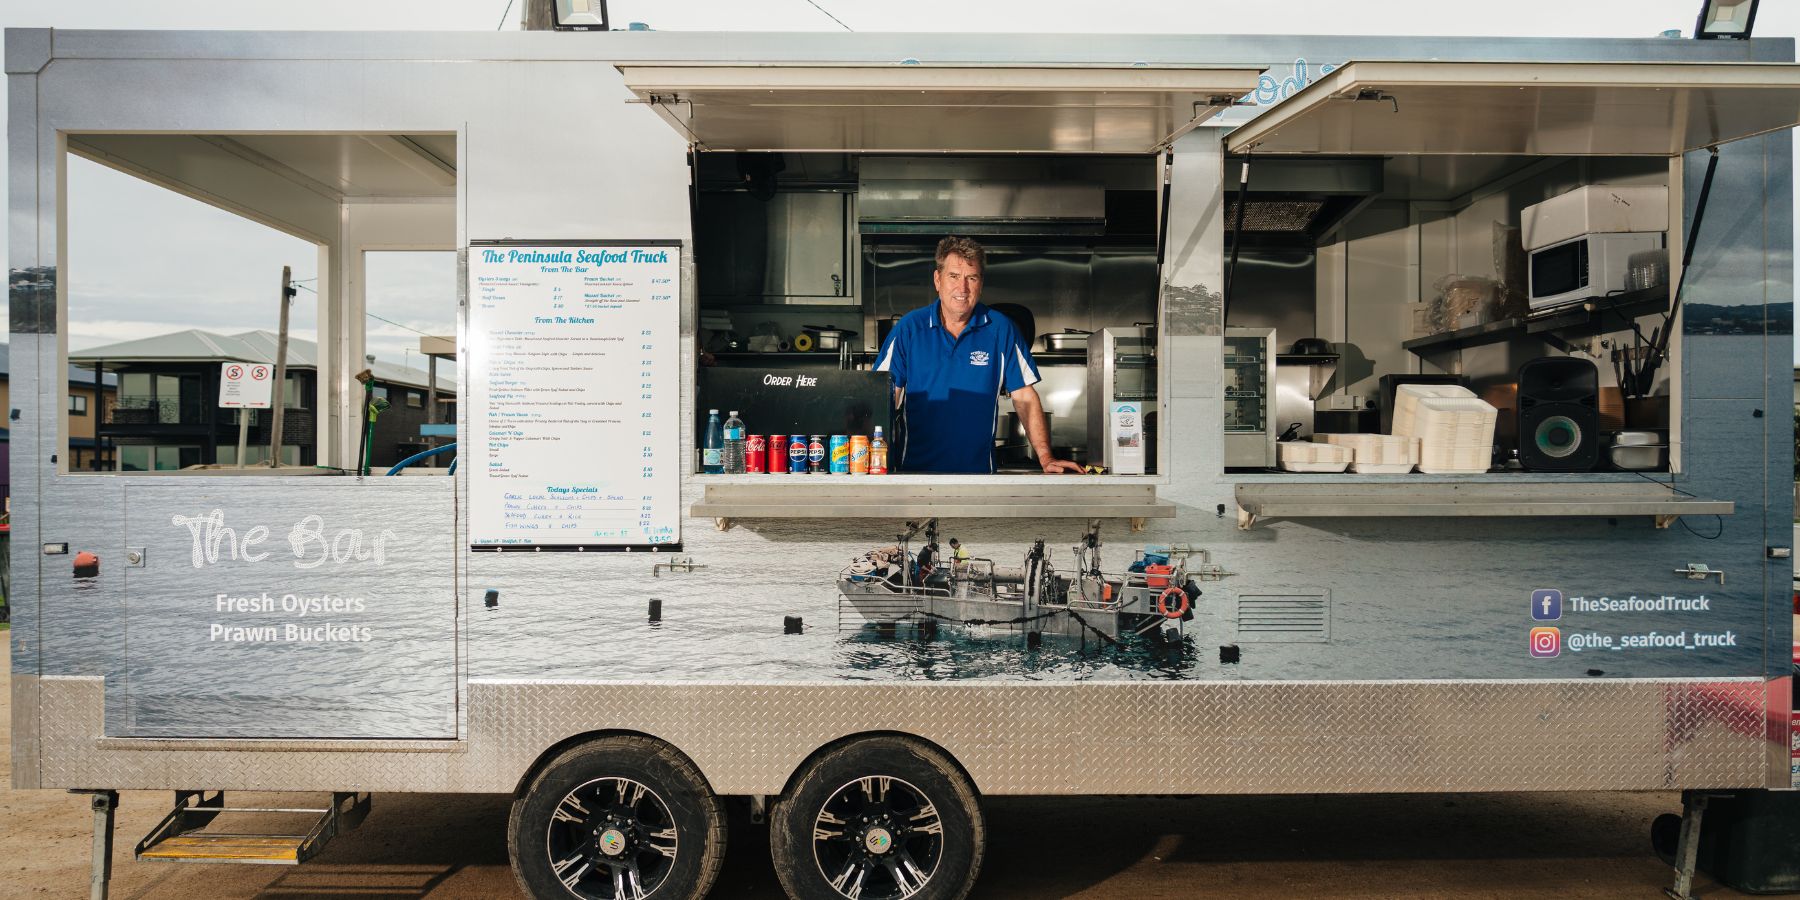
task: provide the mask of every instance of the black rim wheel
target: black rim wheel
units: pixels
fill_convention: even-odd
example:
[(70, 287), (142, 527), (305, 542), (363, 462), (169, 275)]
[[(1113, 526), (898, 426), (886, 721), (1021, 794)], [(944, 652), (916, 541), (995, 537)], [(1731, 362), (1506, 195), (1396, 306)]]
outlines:
[(943, 826), (938, 812), (924, 793), (907, 781), (889, 776), (866, 776), (842, 785), (825, 803), (814, 821), (813, 857), (821, 875), (839, 895), (850, 900), (901, 900), (920, 892), (933, 876), (944, 853)]
[(635, 900), (651, 895), (667, 880), (680, 852), (675, 821), (665, 800), (641, 783), (621, 776), (591, 780), (569, 791), (558, 803), (547, 830), (545, 847), (550, 866), (570, 893), (585, 900)]

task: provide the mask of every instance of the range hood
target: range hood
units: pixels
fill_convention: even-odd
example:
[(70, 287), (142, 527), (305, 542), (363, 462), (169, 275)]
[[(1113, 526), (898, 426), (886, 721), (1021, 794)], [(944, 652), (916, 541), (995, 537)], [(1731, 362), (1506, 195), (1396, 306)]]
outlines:
[(1098, 236), (1106, 233), (1107, 183), (1097, 178), (1087, 180), (1083, 173), (1066, 171), (1068, 166), (1027, 160), (949, 160), (890, 157), (862, 159), (858, 188), (858, 229), (865, 235), (945, 234), (954, 233), (975, 236)]
[[(1315, 242), (1325, 239), (1364, 208), (1383, 190), (1383, 159), (1377, 156), (1339, 159), (1301, 158), (1252, 158), (1242, 226), (1243, 233), (1250, 237), (1305, 238)], [(1225, 223), (1228, 230), (1234, 226), (1237, 214), (1237, 180), (1243, 157), (1230, 157), (1225, 164)]]

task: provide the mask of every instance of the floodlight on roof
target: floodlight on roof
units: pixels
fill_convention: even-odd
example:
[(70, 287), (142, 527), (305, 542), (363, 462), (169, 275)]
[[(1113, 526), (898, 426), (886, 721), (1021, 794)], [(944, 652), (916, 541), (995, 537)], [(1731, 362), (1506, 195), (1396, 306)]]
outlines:
[(606, 0), (554, 0), (555, 13), (554, 28), (558, 30), (585, 31), (605, 31), (609, 29)]
[(1694, 37), (1698, 39), (1747, 39), (1751, 36), (1759, 0), (1706, 0), (1696, 25)]

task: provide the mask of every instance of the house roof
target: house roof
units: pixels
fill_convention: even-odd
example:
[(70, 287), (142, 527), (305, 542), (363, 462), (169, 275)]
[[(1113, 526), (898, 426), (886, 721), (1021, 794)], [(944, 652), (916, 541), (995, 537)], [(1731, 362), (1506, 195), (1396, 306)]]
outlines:
[[(136, 363), (225, 362), (274, 363), (277, 334), (262, 330), (226, 335), (195, 329), (181, 331), (91, 348), (69, 355), (72, 362), (102, 362), (109, 365)], [(372, 368), (377, 383), (423, 388), (429, 387), (427, 371), (378, 360)], [(313, 341), (289, 337), (286, 364), (293, 369), (317, 369), (317, 345)], [(456, 390), (454, 366), (444, 366), (438, 373), (439, 390)]]
[[(84, 368), (71, 365), (68, 372), (68, 380), (88, 387), (92, 387), (93, 375), (91, 368)], [(0, 379), (10, 379), (10, 345), (5, 342), (0, 342)], [(104, 378), (104, 386), (115, 389), (117, 385), (117, 373), (107, 373)]]

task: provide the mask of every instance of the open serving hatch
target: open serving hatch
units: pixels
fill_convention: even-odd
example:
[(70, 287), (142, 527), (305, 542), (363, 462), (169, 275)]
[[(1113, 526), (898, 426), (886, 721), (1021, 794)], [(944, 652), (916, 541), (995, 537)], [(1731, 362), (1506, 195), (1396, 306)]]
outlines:
[(1342, 66), (1226, 137), (1227, 152), (1267, 154), (1406, 155), (1420, 154), (1582, 156), (1670, 156), (1800, 125), (1800, 64), (1354, 62)]
[(1159, 150), (1256, 87), (1258, 68), (881, 65), (719, 64), (621, 64), (626, 85), (692, 142), (708, 150), (797, 151), (1150, 153)]

